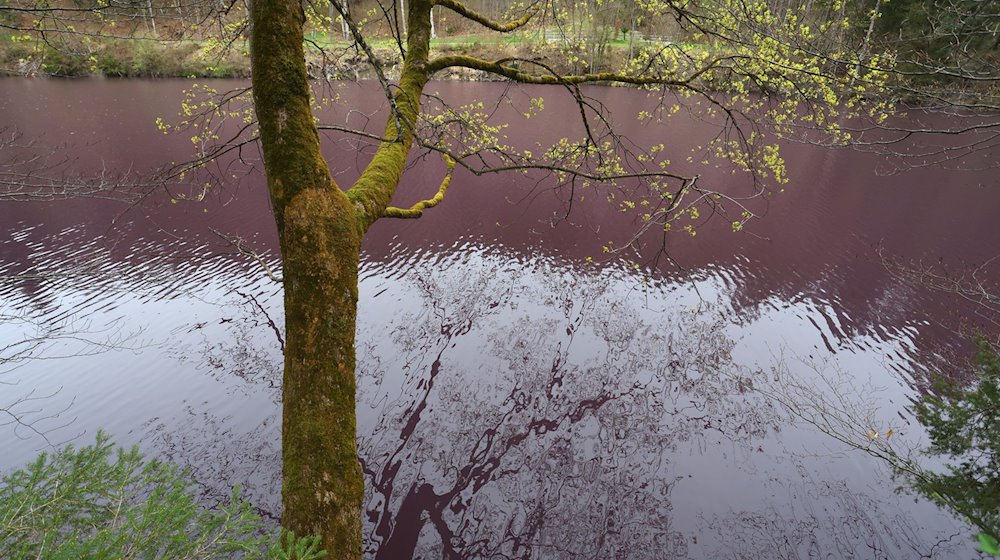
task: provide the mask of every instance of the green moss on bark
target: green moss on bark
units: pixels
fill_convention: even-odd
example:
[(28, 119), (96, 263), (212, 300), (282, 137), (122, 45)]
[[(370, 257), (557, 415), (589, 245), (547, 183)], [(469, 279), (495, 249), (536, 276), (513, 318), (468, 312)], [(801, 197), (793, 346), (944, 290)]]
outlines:
[(332, 558), (357, 558), (360, 554), (361, 504), (363, 496), (363, 481), (357, 457), (355, 407), (355, 351), (354, 344), (358, 286), (357, 279), (361, 236), (351, 204), (340, 190), (309, 189), (296, 194), (285, 207), (282, 246), (284, 266), (286, 329), (285, 368), (283, 390), (283, 525), (297, 532), (320, 535)]
[(399, 183), (408, 155), (413, 143), (415, 125), (421, 109), (420, 101), (423, 89), (428, 80), (427, 62), (429, 54), (430, 34), (430, 3), (425, 0), (412, 0), (409, 5), (408, 22), (407, 51), (399, 81), (399, 89), (394, 98), (395, 114), (389, 115), (384, 137), (391, 140), (381, 144), (372, 160), (349, 191), (347, 196), (364, 212), (359, 216), (361, 228), (366, 229), (384, 214)]
[(356, 207), (333, 181), (321, 153), (318, 135), (311, 112), (302, 44), (303, 15), (300, 4), (271, 0), (257, 0), (252, 4), (253, 36), (251, 46), (254, 94), (269, 189), (279, 233), (283, 262), (286, 345), (283, 384), (283, 501), (282, 524), (298, 534), (318, 534), (331, 558), (355, 559), (361, 556), (361, 508), (363, 484), (356, 447), (355, 378), (355, 326), (358, 288), (357, 278), (362, 232)]
[(431, 4), (426, 0), (411, 0), (408, 51), (394, 103), (397, 110), (387, 123), (386, 138), (359, 180), (346, 194), (336, 186), (323, 159), (311, 110), (302, 43), (304, 16), (299, 3), (276, 0), (255, 0), (252, 5), (253, 28), (251, 45), (253, 88), (269, 190), (278, 227), (283, 260), (286, 343), (283, 388), (283, 525), (299, 534), (318, 534), (332, 558), (355, 559), (361, 556), (361, 507), (364, 486), (356, 451), (355, 372), (355, 331), (358, 291), (357, 279), (362, 236), (367, 228), (384, 213), (400, 180), (413, 139), (413, 128), (420, 110), (420, 95), (426, 83)]

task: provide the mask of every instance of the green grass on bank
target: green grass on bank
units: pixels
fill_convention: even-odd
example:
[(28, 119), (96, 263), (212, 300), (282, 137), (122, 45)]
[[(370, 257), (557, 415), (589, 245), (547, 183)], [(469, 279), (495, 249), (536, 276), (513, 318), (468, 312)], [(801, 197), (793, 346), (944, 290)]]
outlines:
[[(439, 35), (431, 40), (431, 48), (440, 48), (453, 46), (504, 45), (557, 44), (562, 38), (557, 28), (531, 33), (499, 34), (495, 33)], [(343, 40), (341, 34), (324, 31), (314, 31), (306, 34), (306, 40), (323, 48), (342, 48), (349, 47), (351, 43)], [(619, 33), (605, 40), (605, 45), (614, 48), (629, 48), (630, 40), (628, 34)], [(632, 38), (632, 47), (662, 44), (662, 40), (648, 39), (637, 33)], [(380, 37), (369, 40), (369, 44), (374, 47), (392, 48), (397, 46), (393, 38)]]
[(0, 67), (7, 75), (69, 77), (93, 76), (146, 78), (179, 77), (242, 78), (249, 77), (250, 67), (245, 44), (238, 44), (225, 49), (214, 49), (210, 41), (188, 40), (163, 41), (155, 38), (141, 37), (130, 39), (86, 37), (86, 41), (73, 36), (61, 41), (44, 42), (28, 36), (7, 33), (0, 35)]

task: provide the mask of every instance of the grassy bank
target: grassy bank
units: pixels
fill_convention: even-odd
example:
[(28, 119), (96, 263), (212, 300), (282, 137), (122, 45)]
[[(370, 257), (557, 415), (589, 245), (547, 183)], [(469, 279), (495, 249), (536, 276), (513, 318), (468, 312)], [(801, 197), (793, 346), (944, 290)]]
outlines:
[[(0, 71), (7, 75), (66, 77), (101, 76), (115, 78), (245, 78), (249, 77), (250, 63), (245, 39), (224, 47), (211, 40), (167, 40), (151, 37), (118, 38), (86, 35), (62, 37), (58, 43), (45, 42), (28, 35), (0, 33)], [(515, 35), (504, 36), (467, 34), (442, 37), (432, 40), (432, 49), (441, 54), (464, 54), (492, 59), (508, 57), (557, 61), (554, 70), (567, 73), (614, 70), (627, 60), (630, 43), (620, 38), (609, 40), (598, 53), (587, 52), (587, 48)], [(307, 37), (306, 46), (308, 68), (313, 78), (349, 79), (370, 78), (371, 69), (362, 55), (347, 43), (325, 33), (312, 33)], [(376, 38), (369, 41), (375, 53), (391, 75), (401, 60), (396, 44), (390, 38)], [(456, 70), (439, 78), (476, 80), (486, 78), (474, 72)], [(637, 39), (632, 45), (635, 49), (650, 42)]]
[(146, 37), (120, 38), (81, 36), (61, 39), (58, 43), (43, 42), (29, 36), (5, 34), (0, 37), (0, 66), (7, 75), (34, 76), (73, 77), (91, 76), (151, 78), (166, 77), (193, 77), (240, 78), (249, 77), (249, 59), (244, 44), (221, 48), (209, 42), (193, 40), (181, 40), (169, 41)]

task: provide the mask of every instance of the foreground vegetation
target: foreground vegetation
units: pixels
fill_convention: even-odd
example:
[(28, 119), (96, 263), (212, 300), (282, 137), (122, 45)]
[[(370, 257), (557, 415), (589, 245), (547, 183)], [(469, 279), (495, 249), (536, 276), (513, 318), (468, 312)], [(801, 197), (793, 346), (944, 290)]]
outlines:
[(145, 460), (136, 448), (116, 448), (105, 434), (99, 432), (94, 444), (77, 449), (70, 445), (53, 453), (42, 453), (33, 463), (4, 477), (0, 486), (0, 547), (4, 558), (12, 560), (44, 558), (51, 560), (103, 559), (139, 559), (202, 560), (239, 558), (312, 560), (326, 556), (315, 537), (300, 538), (268, 528), (260, 516), (234, 491), (230, 502), (208, 508), (199, 503), (197, 492), (191, 480), (174, 466), (157, 460)]

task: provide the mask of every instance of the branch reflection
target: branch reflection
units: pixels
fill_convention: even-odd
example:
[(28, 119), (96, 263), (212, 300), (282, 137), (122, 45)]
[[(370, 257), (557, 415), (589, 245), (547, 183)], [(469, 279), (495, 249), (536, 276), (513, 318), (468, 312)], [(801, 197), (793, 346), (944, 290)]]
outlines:
[(375, 344), (396, 349), (378, 355), (401, 356), (397, 364), (372, 363), (373, 348), (361, 355), (362, 402), (374, 411), (372, 432), (361, 437), (361, 456), (369, 482), (367, 551), (376, 558), (442, 557), (447, 558), (674, 558), (687, 556), (687, 539), (675, 529), (670, 495), (680, 475), (671, 458), (680, 442), (697, 442), (714, 433), (748, 450), (779, 423), (767, 402), (746, 390), (750, 382), (731, 375), (731, 341), (725, 331), (727, 320), (719, 313), (694, 313), (680, 308), (658, 313), (644, 305), (644, 288), (622, 272), (576, 270), (562, 262), (504, 263), (502, 252), (483, 249), (477, 257), (464, 260), (461, 272), (451, 269), (415, 270), (396, 294), (406, 300), (388, 339)]

